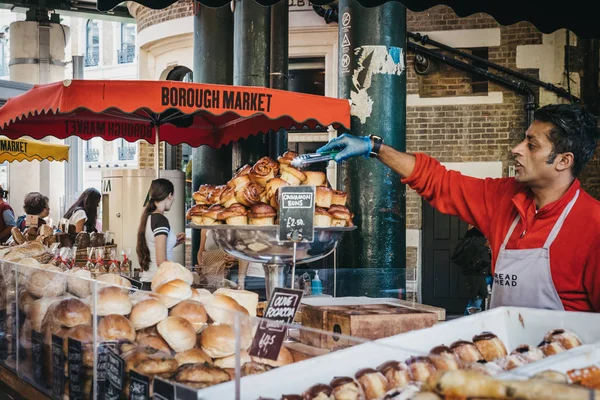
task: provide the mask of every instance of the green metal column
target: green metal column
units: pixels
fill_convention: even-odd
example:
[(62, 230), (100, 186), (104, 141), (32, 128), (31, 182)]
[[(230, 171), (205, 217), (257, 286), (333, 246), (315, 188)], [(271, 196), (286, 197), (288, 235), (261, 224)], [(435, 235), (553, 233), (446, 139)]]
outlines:
[[(352, 99), (352, 121), (351, 134), (364, 135), (374, 134), (382, 137), (387, 144), (403, 152), (406, 147), (406, 73), (405, 69), (406, 39), (406, 9), (398, 2), (392, 0), (376, 8), (364, 8), (356, 0), (339, 0), (339, 97)], [(405, 296), (406, 218), (405, 188), (399, 177), (378, 161), (373, 159), (357, 158), (340, 164), (338, 184), (349, 193), (349, 207), (355, 214), (355, 222), (358, 227), (352, 234), (346, 234), (338, 253), (338, 268), (360, 268), (351, 287), (342, 288), (338, 295), (356, 294), (371, 296)]]
[[(194, 19), (194, 57), (193, 76), (194, 82), (200, 83), (223, 84), (232, 84), (233, 80), (233, 15), (229, 5), (219, 8), (212, 8), (201, 5)], [(231, 164), (232, 146), (230, 145), (217, 149), (213, 149), (207, 146), (202, 146), (193, 150), (192, 161), (192, 184), (193, 190), (197, 190), (200, 185), (205, 183), (212, 184), (223, 184), (231, 178), (232, 174)], [(200, 241), (200, 231), (192, 231), (192, 264), (195, 265)]]

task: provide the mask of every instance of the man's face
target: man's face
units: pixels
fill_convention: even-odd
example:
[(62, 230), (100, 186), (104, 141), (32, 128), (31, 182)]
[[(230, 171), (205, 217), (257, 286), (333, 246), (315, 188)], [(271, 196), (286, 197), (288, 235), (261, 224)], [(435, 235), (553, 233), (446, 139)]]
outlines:
[(553, 126), (551, 123), (538, 121), (534, 121), (526, 131), (524, 140), (511, 150), (515, 161), (515, 179), (519, 182), (523, 183), (530, 187), (544, 187), (557, 178), (558, 171), (557, 166), (561, 157), (556, 157), (552, 164), (547, 162), (553, 150), (553, 145), (549, 139), (549, 134)]

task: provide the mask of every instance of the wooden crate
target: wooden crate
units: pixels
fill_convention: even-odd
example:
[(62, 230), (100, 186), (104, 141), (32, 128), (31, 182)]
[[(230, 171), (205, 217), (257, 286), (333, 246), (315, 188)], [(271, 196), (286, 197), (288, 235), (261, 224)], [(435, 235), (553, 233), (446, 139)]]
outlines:
[(438, 321), (438, 314), (431, 312), (405, 307), (388, 304), (365, 304), (361, 305), (316, 306), (302, 305), (302, 326), (313, 328), (328, 332), (327, 334), (300, 330), (300, 342), (312, 347), (332, 349), (357, 344), (335, 335), (342, 335), (372, 340), (383, 338), (410, 331), (430, 327)]

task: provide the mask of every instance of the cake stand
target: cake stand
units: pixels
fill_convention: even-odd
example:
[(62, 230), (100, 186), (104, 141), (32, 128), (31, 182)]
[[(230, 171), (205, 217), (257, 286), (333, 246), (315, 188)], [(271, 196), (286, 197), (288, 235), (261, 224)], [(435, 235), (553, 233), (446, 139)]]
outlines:
[(295, 269), (295, 265), (316, 261), (329, 255), (336, 247), (343, 234), (357, 228), (355, 227), (315, 227), (314, 232), (314, 239), (312, 243), (300, 240), (296, 242), (283, 242), (278, 240), (278, 225), (263, 226), (241, 225), (237, 226), (227, 225), (200, 225), (190, 224), (190, 228), (212, 230), (214, 240), (221, 249), (233, 257), (251, 262), (262, 263), (264, 268), (267, 299), (269, 301), (274, 287), (286, 287), (286, 276), (291, 266)]

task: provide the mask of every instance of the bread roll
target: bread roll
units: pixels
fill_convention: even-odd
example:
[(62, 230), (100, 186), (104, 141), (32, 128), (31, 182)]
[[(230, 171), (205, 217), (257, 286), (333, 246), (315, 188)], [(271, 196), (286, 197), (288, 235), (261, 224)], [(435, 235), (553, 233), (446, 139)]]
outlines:
[(136, 330), (143, 329), (155, 325), (164, 319), (168, 317), (168, 310), (162, 302), (154, 299), (149, 299), (137, 303), (132, 309), (129, 319)]
[(282, 165), (280, 169), (281, 171), (281, 179), (289, 183), (290, 185), (295, 186), (299, 185), (306, 180), (306, 175), (301, 171), (288, 165)]
[(321, 207), (327, 209), (331, 207), (333, 195), (333, 190), (327, 187), (321, 187), (316, 187), (316, 194), (315, 203), (317, 207)]
[(204, 225), (210, 225), (219, 224), (222, 222), (217, 220), (220, 212), (225, 208), (219, 204), (212, 204), (208, 209), (204, 210), (202, 214), (203, 222)]
[(172, 307), (184, 300), (191, 298), (192, 294), (192, 290), (189, 284), (180, 279), (176, 279), (165, 283), (158, 287), (155, 292), (161, 296), (160, 298), (164, 305), (168, 308)]
[(111, 314), (124, 315), (128, 315), (132, 310), (132, 304), (128, 294), (118, 287), (113, 286), (100, 289), (98, 292), (96, 308), (98, 316), (106, 316)]
[(331, 214), (324, 208), (320, 207), (315, 207), (315, 211), (314, 224), (315, 227), (329, 227), (331, 226), (332, 218)]
[(162, 337), (158, 335), (154, 336), (150, 335), (145, 335), (141, 336), (138, 334), (136, 341), (138, 345), (150, 347), (159, 351), (166, 354), (172, 354), (172, 350), (166, 341)]
[(249, 225), (265, 226), (266, 225), (273, 225), (277, 214), (276, 210), (268, 204), (259, 203), (254, 205), (253, 205), (248, 213), (248, 219)]
[(171, 316), (176, 316), (181, 317), (187, 320), (191, 323), (197, 333), (201, 332), (207, 325), (208, 317), (206, 310), (202, 304), (191, 300), (187, 300), (181, 302), (172, 309), (169, 314)]
[(92, 276), (90, 271), (79, 268), (75, 268), (75, 269), (64, 271), (68, 275), (67, 280), (67, 291), (72, 294), (80, 298), (85, 298), (91, 295), (91, 286), (93, 283), (91, 282)]
[(247, 210), (242, 204), (236, 203), (220, 212), (219, 216), (219, 220), (225, 221), (229, 225), (248, 225), (247, 216)]
[(214, 322), (225, 324), (233, 324), (235, 320), (235, 313), (237, 312), (241, 313), (245, 316), (249, 315), (247, 310), (230, 297), (222, 295), (214, 295), (210, 304), (205, 306), (207, 313)]
[(122, 315), (112, 314), (104, 317), (98, 324), (98, 334), (102, 341), (114, 341), (127, 340), (133, 342), (136, 338), (136, 332), (130, 321)]
[(119, 286), (126, 289), (127, 294), (131, 290), (132, 286), (129, 280), (117, 274), (110, 273), (101, 275), (97, 278), (98, 283), (99, 282), (103, 284), (99, 287), (105, 287), (106, 285), (115, 286)]
[(385, 377), (378, 371), (370, 368), (366, 368), (357, 372), (355, 375), (356, 380), (358, 381), (363, 389), (365, 396), (366, 400), (373, 400), (377, 399), (382, 398), (387, 391), (387, 381)]
[(215, 291), (214, 295), (224, 295), (234, 299), (237, 303), (243, 307), (248, 311), (248, 315), (252, 317), (256, 317), (257, 308), (259, 300), (258, 294), (250, 291), (244, 290), (237, 290), (226, 288), (220, 288)]
[[(214, 361), (214, 366), (225, 369), (234, 369), (236, 365), (236, 354), (233, 355), (216, 359)], [(250, 356), (246, 351), (242, 350), (240, 353), (240, 366), (248, 362), (252, 362), (252, 358)]]
[(508, 353), (504, 345), (500, 339), (494, 334), (490, 332), (484, 332), (479, 335), (473, 336), (473, 342), (482, 355), (486, 361), (490, 362), (498, 359), (506, 357)]
[(193, 348), (182, 352), (180, 352), (175, 355), (175, 358), (180, 366), (186, 364), (202, 364), (206, 363), (210, 365), (213, 364), (213, 360), (202, 350), (197, 348)]
[(172, 280), (181, 279), (189, 285), (193, 285), (193, 276), (191, 271), (178, 263), (169, 261), (164, 261), (159, 267), (152, 281), (151, 286), (152, 291), (154, 291), (161, 285)]
[(11, 234), (16, 244), (20, 245), (26, 242), (26, 240), (22, 233), (21, 232), (17, 227), (13, 227), (11, 230)]
[[(234, 329), (232, 326), (224, 324), (225, 325), (210, 325), (204, 330), (200, 336), (200, 344), (203, 351), (211, 358), (222, 358), (235, 354), (235, 334)], [(247, 350), (250, 346), (252, 342), (252, 336), (249, 329), (242, 327), (241, 342), (239, 347), (243, 350)]]
[(339, 205), (344, 206), (346, 205), (347, 197), (347, 193), (345, 192), (334, 190), (333, 192), (331, 205)]
[(274, 367), (279, 367), (294, 363), (294, 359), (290, 351), (284, 346), (282, 346), (279, 353), (277, 360), (274, 361), (269, 359), (256, 357), (252, 356), (252, 361), (262, 364), (268, 365)]
[(62, 295), (66, 290), (67, 284), (67, 280), (61, 269), (55, 267), (51, 269), (39, 270), (33, 272), (27, 284), (27, 289), (29, 293), (38, 298), (45, 297), (57, 297)]
[(174, 351), (179, 352), (188, 350), (194, 347), (196, 343), (196, 331), (190, 322), (181, 317), (175, 316), (170, 316), (157, 324), (157, 329), (162, 338), (165, 340)]
[(326, 177), (325, 173), (318, 171), (304, 171), (304, 172), (306, 176), (306, 180), (301, 185), (318, 186), (316, 187), (325, 185), (327, 180)]
[(220, 368), (212, 366), (206, 366), (202, 364), (188, 364), (179, 368), (177, 373), (175, 376), (175, 380), (187, 386), (202, 388), (229, 381), (231, 376), (227, 372)]
[(82, 325), (91, 324), (92, 320), (92, 315), (89, 307), (80, 300), (73, 298), (71, 299), (63, 300), (57, 305), (54, 311), (54, 317), (59, 324), (63, 327), (71, 328), (78, 325)]
[(190, 220), (195, 224), (199, 225), (203, 225), (204, 223), (203, 212), (208, 209), (208, 205), (200, 205), (196, 204), (189, 209), (186, 215), (186, 219)]
[(193, 301), (199, 302), (205, 305), (209, 304), (212, 300), (213, 299), (213, 295), (207, 289), (201, 288), (195, 288), (197, 289), (192, 289), (192, 297), (189, 299)]
[(31, 329), (32, 329), (38, 332), (41, 332), (42, 323), (49, 308), (54, 304), (60, 302), (65, 298), (55, 298), (47, 297), (34, 301), (29, 307), (29, 311), (27, 315), (28, 318), (31, 322)]

